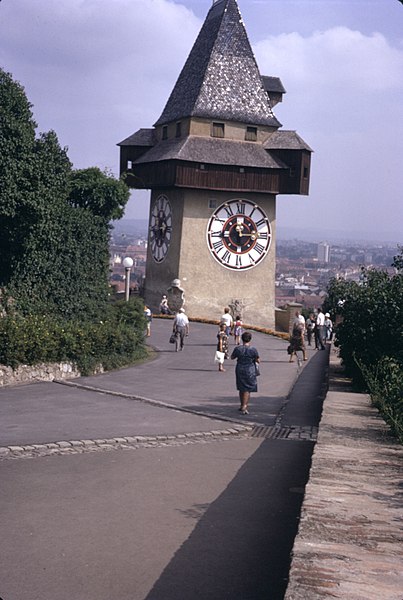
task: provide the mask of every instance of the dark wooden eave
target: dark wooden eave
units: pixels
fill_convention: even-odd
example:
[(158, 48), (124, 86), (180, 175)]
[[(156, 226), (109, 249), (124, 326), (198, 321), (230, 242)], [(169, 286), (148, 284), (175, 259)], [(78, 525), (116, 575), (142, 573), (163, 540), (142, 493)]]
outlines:
[(253, 142), (244, 142), (215, 138), (208, 138), (196, 136), (189, 136), (184, 138), (176, 138), (160, 142), (148, 150), (134, 162), (133, 168), (141, 164), (172, 160), (178, 160), (190, 162), (244, 167), (278, 169), (286, 167), (283, 163), (266, 151), (261, 144)]

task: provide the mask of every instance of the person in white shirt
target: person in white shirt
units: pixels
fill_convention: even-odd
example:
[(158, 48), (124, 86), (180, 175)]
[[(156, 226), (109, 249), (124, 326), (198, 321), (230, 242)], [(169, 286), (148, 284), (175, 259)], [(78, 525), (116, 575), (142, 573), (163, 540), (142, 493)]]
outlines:
[(144, 314), (146, 318), (146, 335), (148, 338), (151, 334), (151, 327), (152, 317), (152, 313), (149, 307), (148, 306), (144, 306)]
[(166, 315), (172, 314), (171, 313), (168, 304), (167, 296), (165, 295), (163, 295), (160, 304), (160, 313)]
[(173, 332), (176, 336), (176, 351), (183, 350), (184, 344), (184, 338), (189, 335), (189, 322), (188, 318), (185, 313), (185, 308), (180, 308), (174, 319), (173, 324)]
[(225, 324), (226, 328), (226, 334), (227, 336), (231, 335), (231, 334), (233, 327), (233, 318), (230, 313), (230, 309), (227, 307), (225, 308), (224, 309), (224, 313), (221, 318), (220, 322)]
[(325, 340), (327, 341), (331, 341), (333, 336), (333, 324), (329, 313), (325, 313), (325, 320), (324, 324), (325, 330)]
[(318, 309), (318, 314), (316, 319), (315, 338), (316, 345), (318, 349), (323, 350), (325, 349), (324, 341), (325, 327), (325, 316), (321, 308)]
[(304, 316), (297, 310), (295, 314), (295, 318), (294, 323), (299, 323), (303, 325), (304, 331), (305, 333), (305, 329), (306, 325)]

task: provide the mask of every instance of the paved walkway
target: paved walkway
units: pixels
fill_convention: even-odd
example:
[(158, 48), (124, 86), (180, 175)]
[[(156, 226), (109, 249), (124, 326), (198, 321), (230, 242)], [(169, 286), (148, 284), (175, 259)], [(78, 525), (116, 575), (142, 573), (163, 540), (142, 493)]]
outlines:
[[(193, 324), (184, 352), (174, 353), (168, 342), (171, 322), (155, 319), (150, 343), (155, 347), (155, 359), (141, 365), (93, 377), (83, 377), (68, 383), (39, 383), (0, 390), (0, 556), (0, 597), (4, 600), (166, 600), (319, 600), (334, 598), (346, 600), (403, 600), (403, 553), (401, 471), (402, 448), (387, 435), (387, 428), (364, 394), (353, 394), (340, 373), (335, 352), (330, 353), (330, 389), (326, 396), (328, 352), (310, 351), (307, 364), (288, 364), (285, 341), (256, 333), (253, 338), (263, 360), (258, 393), (253, 395), (249, 417), (239, 416), (233, 362), (227, 361), (225, 373), (219, 373), (213, 362), (216, 326)], [(320, 420), (320, 430), (310, 466)]]
[(69, 384), (39, 383), (0, 390), (0, 475), (1, 479), (0, 542), (0, 597), (4, 600), (156, 600), (201, 599), (282, 600), (285, 591), (291, 552), (325, 392), (327, 353), (311, 351), (298, 379), (299, 364), (289, 364), (284, 340), (256, 333), (253, 340), (262, 357), (262, 373), (247, 421), (239, 415), (233, 362), (227, 361), (225, 373), (219, 373), (213, 362), (217, 326), (193, 323), (184, 352), (174, 353), (168, 342), (171, 322), (154, 319), (151, 343), (156, 347), (155, 360), (134, 367), (94, 377), (77, 379)]
[[(191, 334), (186, 340), (184, 351), (176, 353), (168, 342), (172, 325), (171, 321), (154, 319), (150, 343), (155, 349), (155, 359), (140, 365), (92, 377), (83, 377), (66, 382), (39, 383), (0, 390), (0, 447), (18, 447), (73, 441), (107, 439), (143, 436), (152, 437), (224, 430), (250, 422), (264, 426), (281, 426), (282, 421), (297, 431), (318, 424), (318, 415), (310, 409), (310, 401), (315, 405), (315, 398), (287, 409), (287, 400), (301, 368), (296, 361), (289, 365), (285, 340), (258, 333), (254, 333), (254, 342), (258, 348), (262, 359), (258, 393), (253, 394), (248, 418), (242, 417), (238, 411), (239, 402), (235, 386), (235, 361), (226, 361), (226, 373), (219, 373), (214, 361), (217, 326), (195, 323), (191, 323)], [(327, 353), (310, 350), (308, 354), (310, 358), (308, 380), (316, 381), (323, 376), (323, 366), (326, 362)]]

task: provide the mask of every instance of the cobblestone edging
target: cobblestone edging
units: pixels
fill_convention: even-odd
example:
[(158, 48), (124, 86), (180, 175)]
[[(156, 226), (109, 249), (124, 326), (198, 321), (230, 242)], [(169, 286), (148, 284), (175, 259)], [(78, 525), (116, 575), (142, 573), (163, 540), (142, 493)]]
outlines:
[(105, 439), (62, 441), (57, 442), (16, 446), (0, 447), (0, 460), (9, 459), (31, 458), (58, 455), (79, 454), (87, 452), (120, 450), (125, 448), (135, 449), (184, 445), (198, 443), (205, 443), (215, 440), (226, 440), (236, 438), (247, 438), (252, 428), (245, 425), (234, 425), (227, 429), (202, 432), (195, 432), (172, 435), (140, 436), (130, 436)]

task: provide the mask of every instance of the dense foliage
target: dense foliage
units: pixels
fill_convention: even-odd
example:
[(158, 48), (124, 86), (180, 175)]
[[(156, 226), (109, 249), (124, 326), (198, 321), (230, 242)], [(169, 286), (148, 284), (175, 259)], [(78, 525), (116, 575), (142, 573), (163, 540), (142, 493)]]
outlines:
[(324, 308), (341, 321), (337, 324), (335, 345), (339, 347), (341, 360), (357, 386), (369, 389), (374, 402), (399, 436), (403, 441), (403, 262), (402, 249), (393, 262), (395, 274), (390, 276), (387, 272), (372, 269), (364, 270), (360, 283), (353, 282), (342, 279), (333, 279), (330, 283)]
[(77, 319), (56, 319), (52, 316), (35, 314), (25, 315), (18, 313), (8, 315), (0, 319), (0, 363), (14, 368), (21, 364), (32, 365), (42, 362), (72, 362), (84, 374), (92, 373), (100, 364), (105, 370), (124, 366), (144, 357), (146, 353), (143, 342), (146, 325), (142, 301), (136, 297), (129, 302), (121, 301), (108, 305), (101, 321), (84, 321)]
[(129, 190), (125, 183), (96, 168), (73, 170), (65, 149), (61, 148), (54, 131), (37, 135), (30, 104), (21, 85), (13, 80), (11, 75), (0, 69), (0, 363), (14, 367), (20, 364), (67, 360), (76, 363), (84, 373), (99, 365), (111, 368), (127, 364), (144, 354), (144, 324), (143, 306), (140, 300), (124, 304), (109, 304), (109, 222), (122, 216), (129, 197)]
[(111, 220), (120, 219), (124, 213), (124, 209), (129, 197), (129, 190), (122, 180), (115, 179), (111, 174), (106, 171), (102, 172), (98, 167), (92, 167), (87, 169), (74, 170), (70, 178), (70, 184), (69, 203), (74, 207), (78, 207), (89, 210), (93, 214), (104, 219), (107, 224)]
[(96, 168), (73, 170), (65, 149), (61, 149), (55, 132), (41, 134), (37, 139), (30, 105), (21, 86), (12, 80), (11, 76), (0, 69), (0, 285), (3, 289), (3, 306), (11, 296), (14, 305), (24, 314), (53, 314), (65, 317), (92, 318), (103, 311), (108, 299), (109, 251), (109, 220), (121, 217), (129, 197), (129, 191), (125, 183)]

